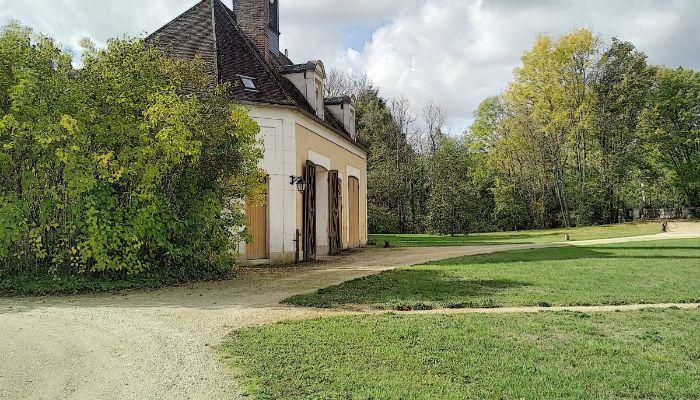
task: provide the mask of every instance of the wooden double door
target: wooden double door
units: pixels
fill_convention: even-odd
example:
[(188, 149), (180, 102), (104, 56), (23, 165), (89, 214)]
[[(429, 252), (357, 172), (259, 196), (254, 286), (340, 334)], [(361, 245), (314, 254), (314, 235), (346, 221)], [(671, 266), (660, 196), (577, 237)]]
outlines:
[[(303, 224), (302, 241), (303, 261), (312, 261), (316, 259), (317, 255), (317, 202), (319, 194), (317, 192), (317, 166), (312, 162), (307, 160), (304, 177), (306, 184), (303, 200)], [(342, 184), (337, 170), (328, 171), (328, 227), (329, 255), (335, 255), (342, 252)]]

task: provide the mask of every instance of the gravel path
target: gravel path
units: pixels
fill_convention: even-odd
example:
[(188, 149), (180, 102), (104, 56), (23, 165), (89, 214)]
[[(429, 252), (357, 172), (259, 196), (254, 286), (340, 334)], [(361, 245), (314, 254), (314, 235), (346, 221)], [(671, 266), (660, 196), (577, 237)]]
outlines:
[[(279, 302), (287, 297), (394, 268), (459, 256), (548, 246), (547, 245), (509, 245), (375, 250), (352, 253), (318, 265), (303, 268), (243, 269), (235, 280), (150, 291), (105, 295), (26, 299), (0, 299), (0, 399), (69, 399), (73, 400), (118, 399), (235, 399), (240, 397), (238, 388), (213, 348), (234, 329), (292, 319), (306, 318), (343, 313), (335, 311), (296, 308), (280, 306)], [(700, 224), (678, 224), (667, 234), (620, 240), (629, 241), (700, 237)], [(568, 244), (597, 244), (611, 241), (591, 241)], [(535, 311), (514, 309), (510, 312)]]

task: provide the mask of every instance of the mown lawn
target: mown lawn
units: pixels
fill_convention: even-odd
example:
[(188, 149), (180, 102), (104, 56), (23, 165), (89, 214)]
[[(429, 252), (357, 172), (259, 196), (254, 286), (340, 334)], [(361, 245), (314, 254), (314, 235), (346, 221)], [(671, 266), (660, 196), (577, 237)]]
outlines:
[(249, 395), (258, 400), (271, 399), (533, 399), (699, 399), (700, 392), (700, 310), (646, 310), (637, 312), (598, 314), (568, 313), (546, 313), (523, 315), (382, 315), (334, 318), (285, 323), (236, 332), (221, 349), (234, 369), (247, 384)]
[(640, 303), (700, 302), (700, 239), (685, 239), (583, 247), (570, 247), (515, 251), (457, 258), (429, 264), (395, 270), (330, 287), (311, 294), (295, 296), (284, 301), (293, 305), (329, 308), (389, 308), (400, 309), (524, 306), (590, 305), (612, 305)]
[(384, 247), (385, 242), (389, 242), (391, 247), (421, 247), (474, 245), (512, 243), (550, 243), (564, 241), (565, 235), (569, 233), (572, 241), (649, 235), (662, 232), (659, 223), (631, 223), (623, 224), (563, 229), (494, 233), (483, 233), (468, 235), (460, 235), (455, 237), (419, 234), (395, 235), (370, 235), (369, 239), (379, 247)]

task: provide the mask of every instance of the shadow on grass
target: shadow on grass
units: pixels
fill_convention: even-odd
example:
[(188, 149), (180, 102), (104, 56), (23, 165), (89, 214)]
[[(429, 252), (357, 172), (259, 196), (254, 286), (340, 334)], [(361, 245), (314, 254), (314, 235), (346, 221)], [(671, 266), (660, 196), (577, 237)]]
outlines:
[(534, 235), (536, 234), (482, 234), (471, 236), (472, 235), (442, 236), (417, 236), (395, 235), (371, 235), (371, 239), (381, 245), (387, 240), (392, 246), (399, 247), (407, 247), (416, 246), (420, 247), (433, 246), (468, 245), (478, 244), (481, 245), (494, 245), (515, 242), (525, 244), (535, 243), (537, 239), (541, 240), (544, 238), (555, 237), (559, 237), (560, 233), (553, 233)]
[(283, 302), (300, 306), (327, 308), (333, 308), (356, 304), (377, 305), (383, 304), (398, 305), (413, 305), (421, 303), (439, 303), (443, 306), (449, 306), (451, 300), (456, 298), (465, 299), (497, 295), (503, 292), (531, 285), (527, 282), (503, 279), (486, 280), (482, 279), (476, 280), (460, 279), (439, 270), (396, 270), (385, 272), (381, 274), (353, 280), (339, 285), (319, 290), (315, 294), (294, 296)]
[(584, 259), (609, 258), (611, 253), (597, 251), (590, 248), (582, 247), (557, 247), (555, 248), (547, 248), (535, 250), (526, 249), (480, 255), (464, 256), (423, 264), (426, 265), (435, 265), (444, 266), (470, 264), (471, 265), (509, 263), (522, 262), (557, 261)]
[[(549, 248), (515, 250), (481, 255), (473, 255), (426, 263), (419, 267), (388, 271), (381, 274), (346, 282), (340, 285), (322, 289), (313, 294), (292, 297), (284, 302), (296, 305), (325, 308), (345, 307), (359, 305), (368, 307), (404, 309), (425, 309), (436, 306), (453, 308), (470, 307), (480, 308), (498, 306), (495, 302), (533, 290), (523, 288), (538, 286), (546, 289), (550, 288), (548, 279), (541, 274), (555, 274), (551, 277), (568, 276), (563, 284), (570, 284), (573, 292), (579, 278), (582, 284), (588, 284), (596, 272), (590, 269), (600, 268), (601, 273), (619, 275), (624, 279), (628, 267), (643, 266), (650, 269), (658, 269), (658, 265), (666, 265), (670, 268), (688, 265), (700, 265), (700, 245), (690, 244), (678, 244), (671, 246), (664, 243), (657, 247), (638, 244), (622, 246), (561, 246)], [(504, 275), (501, 268), (516, 271), (516, 275)], [(581, 276), (576, 275), (579, 267), (586, 272)], [(613, 281), (608, 283), (624, 285), (624, 282)], [(653, 261), (642, 263), (643, 259)], [(652, 272), (662, 275), (660, 271)]]
[[(700, 246), (677, 247), (616, 247), (598, 247), (594, 248), (584, 247), (560, 247), (546, 248), (535, 250), (516, 250), (498, 253), (470, 256), (465, 256), (427, 263), (422, 265), (452, 266), (457, 265), (479, 265), (524, 262), (522, 263), (553, 261), (563, 261), (585, 259), (669, 259), (690, 260), (700, 260), (700, 255), (690, 255), (668, 254), (668, 251), (687, 250), (694, 250), (700, 252)], [(652, 253), (650, 254), (636, 254), (632, 250), (638, 250)]]

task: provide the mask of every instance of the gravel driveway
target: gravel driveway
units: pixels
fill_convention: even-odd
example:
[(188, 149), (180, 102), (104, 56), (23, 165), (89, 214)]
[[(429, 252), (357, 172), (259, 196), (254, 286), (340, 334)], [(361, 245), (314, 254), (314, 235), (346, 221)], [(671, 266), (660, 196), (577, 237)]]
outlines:
[[(234, 280), (149, 291), (93, 296), (27, 299), (0, 299), (0, 399), (121, 399), (128, 400), (151, 399), (234, 399), (242, 397), (230, 373), (219, 359), (215, 348), (233, 329), (283, 320), (321, 316), (333, 312), (280, 306), (278, 302), (292, 295), (309, 292), (331, 285), (393, 268), (464, 255), (539, 247), (534, 245), (483, 246), (374, 250), (352, 253), (318, 265), (302, 268), (264, 269), (244, 269)], [(700, 236), (700, 226), (683, 224), (686, 228), (656, 238), (695, 237)]]

